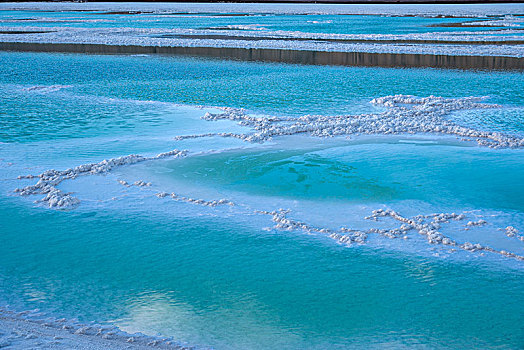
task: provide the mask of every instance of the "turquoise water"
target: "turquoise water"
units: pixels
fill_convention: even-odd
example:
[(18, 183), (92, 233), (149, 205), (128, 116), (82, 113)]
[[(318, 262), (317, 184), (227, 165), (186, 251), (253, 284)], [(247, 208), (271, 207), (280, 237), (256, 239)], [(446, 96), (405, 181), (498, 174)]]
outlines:
[[(473, 149), (468, 147), (424, 145), (407, 145), (392, 143), (378, 144), (374, 142), (369, 144), (333, 147), (320, 150), (300, 150), (221, 153), (191, 158), (183, 162), (173, 161), (169, 167), (173, 169), (167, 176), (200, 184), (224, 187), (232, 190), (268, 196), (282, 196), (297, 199), (312, 199), (320, 201), (338, 200), (362, 203), (402, 200), (423, 200), (429, 203), (459, 207), (503, 208), (524, 212), (524, 185), (524, 168), (521, 151), (507, 151), (502, 155), (490, 151)], [(491, 191), (477, 192), (481, 187), (487, 187)]]
[[(39, 308), (50, 315), (117, 325), (126, 331), (165, 335), (192, 344), (222, 349), (458, 348), (491, 348), (516, 349), (524, 347), (523, 316), (524, 271), (522, 261), (494, 254), (460, 251), (429, 244), (413, 231), (408, 240), (371, 237), (365, 245), (340, 246), (324, 235), (274, 229), (270, 216), (257, 214), (253, 210), (292, 209), (288, 217), (323, 227), (349, 226), (359, 229), (395, 225), (386, 218), (376, 223), (363, 218), (378, 208), (392, 208), (407, 216), (444, 212), (466, 212), (466, 221), (443, 224), (442, 232), (461, 242), (472, 241), (524, 255), (524, 243), (498, 230), (511, 225), (524, 233), (523, 149), (490, 149), (449, 136), (405, 135), (321, 139), (308, 136), (280, 137), (259, 145), (217, 137), (177, 141), (174, 136), (229, 131), (249, 131), (231, 121), (201, 121), (206, 110), (194, 106), (237, 107), (254, 114), (297, 116), (308, 114), (334, 115), (381, 112), (382, 108), (369, 104), (371, 99), (392, 94), (434, 95), (448, 97), (489, 96), (488, 102), (503, 105), (498, 109), (461, 111), (448, 117), (459, 123), (516, 135), (523, 134), (524, 74), (516, 72), (499, 72), (417, 69), (317, 67), (166, 57), (0, 53), (0, 236), (0, 303), (21, 310)], [(106, 175), (81, 177), (63, 182), (58, 188), (73, 193), (82, 201), (76, 209), (53, 210), (32, 202), (42, 196), (19, 197), (12, 192), (17, 187), (34, 184), (36, 180), (16, 180), (16, 176), (64, 168), (133, 153), (152, 155), (176, 148), (190, 150), (190, 156), (182, 159), (148, 162), (118, 168)], [(154, 196), (159, 190), (204, 199), (228, 198), (238, 204), (234, 207), (205, 207)], [(117, 179), (152, 181), (152, 187), (120, 186)], [(483, 218), (489, 224), (464, 231), (466, 222)]]
[[(523, 107), (524, 93), (522, 87), (522, 72), (480, 72), (452, 70), (319, 67), (271, 64), (256, 64), (239, 62), (161, 57), (101, 56), (83, 56), (79, 55), (0, 53), (3, 68), (1, 74), (3, 112), (11, 117), (1, 119), (4, 141), (29, 139), (33, 140), (66, 137), (96, 136), (116, 132), (144, 132), (144, 128), (165, 126), (164, 116), (169, 107), (151, 104), (139, 104), (129, 100), (166, 102), (183, 104), (245, 108), (256, 113), (299, 116), (306, 114), (335, 115), (376, 111), (369, 103), (371, 99), (381, 96), (398, 94), (429, 95), (448, 97), (489, 96), (489, 102), (503, 104), (508, 107)], [(489, 123), (488, 127), (513, 131), (523, 131), (521, 110), (466, 112), (464, 122)], [(50, 86), (55, 85), (70, 86), (53, 94), (52, 100), (47, 94), (28, 94), (22, 89), (34, 86)], [(97, 98), (123, 99), (127, 101), (102, 100)], [(23, 129), (19, 123), (23, 117)], [(63, 126), (58, 131), (56, 125)], [(504, 116), (497, 115), (505, 111)]]
[(212, 345), (221, 349), (391, 347), (465, 348), (471, 346), (487, 348), (520, 348), (524, 340), (520, 324), (523, 308), (520, 298), (524, 291), (522, 271), (498, 269), (483, 263), (454, 263), (367, 249), (347, 249), (337, 246), (331, 247), (306, 237), (262, 233), (247, 226), (215, 219), (177, 218), (128, 211), (126, 217), (100, 211), (69, 213), (34, 210), (2, 199), (4, 219), (0, 225), (4, 236), (0, 257), (0, 286), (10, 303), (24, 299), (26, 305), (44, 308), (65, 316), (114, 321), (124, 329), (159, 332), (196, 344)]

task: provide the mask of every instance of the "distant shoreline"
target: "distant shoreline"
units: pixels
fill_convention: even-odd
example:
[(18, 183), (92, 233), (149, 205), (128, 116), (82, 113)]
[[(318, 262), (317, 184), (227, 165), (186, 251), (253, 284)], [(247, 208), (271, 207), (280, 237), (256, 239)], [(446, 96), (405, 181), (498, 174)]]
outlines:
[(437, 68), (511, 70), (524, 70), (524, 58), (520, 57), (498, 56), (439, 55), (430, 54), (398, 53), (350, 52), (297, 50), (266, 48), (205, 47), (163, 46), (117, 45), (78, 43), (39, 43), (17, 42), (0, 42), (0, 51), (77, 53), (90, 54), (153, 54), (191, 56), (230, 59), (245, 61), (271, 62), (312, 65), (353, 66), (395, 67), (408, 68), (426, 67)]
[[(233, 26), (190, 29), (150, 27), (146, 29), (129, 27), (123, 31), (112, 25), (105, 29), (95, 26), (89, 30), (80, 26), (62, 26), (57, 21), (52, 28), (33, 26), (31, 20), (16, 23), (7, 21), (0, 34), (0, 51), (58, 52), (92, 54), (152, 54), (206, 57), (237, 60), (314, 65), (394, 67), (408, 68), (423, 67), (461, 69), (524, 70), (523, 35), (524, 28), (513, 22), (524, 23), (524, 6), (508, 4), (460, 5), (444, 5), (445, 1), (432, 5), (423, 5), (422, 1), (414, 5), (402, 5), (409, 2), (384, 1), (382, 5), (373, 5), (369, 2), (357, 2), (366, 5), (342, 5), (329, 5), (330, 0), (322, 0), (317, 3), (302, 1), (283, 3), (279, 2), (239, 3), (121, 2), (104, 3), (100, 2), (49, 2), (9, 4), (0, 7), (13, 11), (21, 10), (58, 12), (65, 11), (94, 12), (101, 15), (129, 15), (130, 20), (134, 15), (149, 14), (160, 16), (166, 15), (203, 14), (209, 16), (272, 14), (300, 15), (317, 14), (347, 15), (352, 14), (379, 16), (406, 17), (462, 18), (461, 22), (437, 21), (430, 26), (439, 26), (445, 29), (427, 29), (428, 33), (408, 35), (404, 33), (393, 35), (360, 35), (318, 34), (271, 31), (266, 28)], [(476, 36), (471, 23), (494, 35)], [(459, 36), (448, 30), (447, 26), (460, 28)], [(498, 35), (510, 30), (513, 36)], [(447, 35), (439, 36), (438, 31), (448, 31)], [(505, 18), (509, 13), (513, 21)], [(504, 28), (496, 29), (497, 24)]]
[[(219, 3), (272, 3), (276, 4), (280, 3), (287, 4), (354, 4), (363, 4), (487, 4), (510, 3), (524, 3), (522, 0), (489, 0), (485, 1), (467, 0), (460, 0), (456, 1), (450, 0), (435, 0), (431, 1), (423, 0), (419, 1), (415, 0), (357, 0), (353, 1), (349, 0), (344, 1), (330, 0), (286, 0), (282, 1), (278, 0), (269, 0), (247, 1), (239, 0), (217, 1), (202, 1), (196, 0), (188, 1), (166, 0), (159, 1), (151, 0), (135, 0), (131, 2), (168, 3), (184, 3), (188, 2), (197, 3), (208, 3), (212, 4)], [(7, 1), (14, 3), (34, 2), (63, 3), (95, 3), (99, 2), (112, 3), (128, 3), (128, 1), (120, 0), (114, 0), (108, 1), (100, 0), (78, 1), (49, 1), (27, 0), (18, 0), (16, 1)]]

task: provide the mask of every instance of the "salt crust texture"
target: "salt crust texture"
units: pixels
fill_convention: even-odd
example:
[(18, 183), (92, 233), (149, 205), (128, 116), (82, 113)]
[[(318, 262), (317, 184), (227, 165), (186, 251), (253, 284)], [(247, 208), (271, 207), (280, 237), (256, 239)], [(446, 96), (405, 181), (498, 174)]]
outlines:
[(499, 132), (483, 131), (461, 126), (445, 118), (449, 114), (456, 111), (474, 109), (486, 109), (501, 108), (499, 105), (483, 103), (484, 97), (448, 98), (430, 96), (425, 98), (421, 98), (409, 95), (396, 95), (377, 98), (371, 101), (372, 104), (386, 108), (385, 112), (370, 114), (334, 116), (308, 115), (297, 118), (269, 117), (258, 117), (247, 115), (243, 109), (223, 108), (224, 112), (217, 114), (207, 113), (202, 119), (213, 121), (225, 119), (235, 121), (240, 125), (252, 128), (255, 132), (246, 134), (224, 133), (178, 136), (177, 139), (217, 136), (238, 138), (250, 142), (263, 142), (277, 136), (304, 134), (317, 137), (324, 137), (364, 135), (437, 134), (451, 135), (470, 140), (475, 140), (479, 145), (494, 148), (524, 148), (524, 138), (517, 136), (504, 134)]
[(0, 306), (0, 348), (13, 349), (71, 349), (88, 350), (129, 349), (159, 349), (192, 350), (197, 348), (178, 343), (171, 338), (166, 338), (150, 336), (139, 333), (130, 334), (121, 330), (115, 326), (106, 326), (93, 323), (84, 324), (71, 320), (48, 317), (37, 310), (18, 312)]
[[(72, 27), (0, 26), (0, 42), (70, 44), (132, 45), (154, 47), (195, 47), (296, 50), (338, 52), (360, 52), (377, 53), (476, 56), (493, 56), (524, 57), (524, 48), (520, 45), (513, 45), (511, 41), (522, 42), (521, 29), (520, 22), (514, 26), (505, 25), (506, 29), (491, 31), (432, 32), (416, 34), (336, 34), (308, 33), (293, 31), (273, 31), (258, 27), (241, 27), (200, 29), (136, 28), (131, 27), (123, 28), (78, 28)], [(27, 30), (30, 34), (20, 33)]]

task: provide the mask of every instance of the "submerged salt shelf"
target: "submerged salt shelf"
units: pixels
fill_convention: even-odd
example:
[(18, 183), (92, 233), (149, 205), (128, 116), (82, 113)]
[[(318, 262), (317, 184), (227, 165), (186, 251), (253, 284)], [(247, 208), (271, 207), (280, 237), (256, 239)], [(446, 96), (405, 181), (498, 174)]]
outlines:
[[(73, 326), (56, 341), (65, 344), (86, 334), (97, 344), (112, 339), (133, 346), (176, 346), (186, 344), (219, 349), (417, 347), (518, 347), (521, 341), (519, 323), (522, 312), (524, 237), (523, 96), (523, 73), (453, 70), (317, 67), (150, 56), (113, 56), (18, 53), (0, 53), (0, 102), (4, 108), (0, 121), (0, 196), (2, 245), (0, 249), (0, 317), (26, 325), (49, 323), (46, 334), (62, 323)], [(40, 340), (2, 331), (0, 341), (7, 339), (15, 347), (24, 340), (35, 343)], [(34, 318), (7, 312), (39, 308), (43, 314)], [(149, 336), (129, 336), (137, 331)]]
[[(479, 98), (447, 99), (436, 97), (422, 98), (398, 95), (374, 99), (372, 103), (385, 106), (392, 109), (378, 115), (368, 115), (335, 117), (321, 116), (308, 116), (297, 118), (255, 117), (247, 115), (241, 110), (224, 108), (225, 112), (221, 114), (206, 113), (201, 119), (212, 121), (224, 119), (237, 121), (242, 125), (254, 129), (255, 133), (242, 134), (222, 133), (179, 136), (174, 139), (179, 140), (218, 136), (223, 137), (232, 137), (251, 142), (265, 142), (274, 137), (301, 134), (322, 137), (346, 136), (368, 134), (407, 134), (440, 133), (476, 139), (479, 145), (495, 148), (524, 148), (524, 139), (516, 136), (509, 136), (498, 132), (492, 133), (461, 127), (447, 121), (443, 118), (452, 111), (472, 109), (501, 108), (501, 106), (481, 103)], [(392, 239), (399, 238), (408, 239), (407, 232), (413, 230), (426, 237), (428, 243), (454, 247), (469, 251), (488, 252), (524, 261), (524, 257), (517, 253), (500, 250), (478, 243), (460, 243), (442, 234), (439, 230), (442, 222), (447, 223), (451, 220), (462, 220), (466, 218), (465, 214), (445, 213), (426, 215), (418, 215), (413, 218), (407, 218), (392, 210), (375, 209), (367, 219), (375, 220), (379, 217), (391, 217), (404, 224), (400, 228), (388, 229), (372, 228), (364, 231), (343, 227), (337, 230), (314, 226), (306, 222), (292, 220), (287, 217), (289, 210), (280, 209), (269, 211), (253, 208), (255, 213), (269, 215), (276, 224), (274, 229), (285, 230), (301, 230), (307, 233), (318, 233), (325, 234), (342, 244), (365, 243), (369, 234), (376, 234)], [(51, 208), (65, 209), (73, 207), (81, 203), (78, 199), (56, 188), (65, 180), (75, 180), (78, 176), (105, 174), (116, 168), (146, 161), (151, 161), (187, 156), (187, 151), (172, 150), (152, 157), (145, 157), (138, 155), (129, 155), (102, 161), (98, 163), (85, 164), (62, 171), (51, 169), (37, 175), (20, 175), (18, 179), (38, 179), (37, 184), (15, 189), (14, 192), (24, 196), (43, 194), (45, 198), (39, 199), (35, 203), (44, 203)], [(162, 191), (155, 194), (159, 198), (170, 197), (177, 201), (213, 207), (224, 204), (235, 205), (233, 201), (226, 199), (210, 200), (198, 199)], [(512, 225), (497, 230), (504, 230), (508, 236), (524, 242), (524, 236)], [(488, 224), (483, 218), (467, 223), (468, 228)], [(152, 183), (137, 179), (133, 184), (139, 187), (150, 187)], [(119, 184), (129, 187), (129, 183), (124, 180), (118, 180)], [(425, 222), (424, 218), (429, 218), (431, 222)]]

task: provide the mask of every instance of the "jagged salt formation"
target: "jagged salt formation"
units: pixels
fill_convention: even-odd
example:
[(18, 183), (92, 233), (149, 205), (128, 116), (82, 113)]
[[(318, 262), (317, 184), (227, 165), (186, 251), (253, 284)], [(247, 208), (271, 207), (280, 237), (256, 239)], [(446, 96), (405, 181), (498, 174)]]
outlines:
[(47, 93), (54, 92), (64, 89), (74, 87), (71, 85), (56, 85), (46, 86), (42, 86), (38, 85), (40, 86), (32, 86), (27, 88), (21, 89), (25, 91), (30, 91), (43, 93)]
[(160, 192), (155, 195), (159, 198), (164, 198), (169, 196), (169, 197), (176, 201), (189, 203), (194, 204), (211, 207), (215, 207), (221, 205), (227, 205), (232, 206), (236, 205), (232, 201), (225, 199), (213, 200), (209, 201), (202, 199), (197, 199), (189, 197), (182, 196), (175, 193)]
[(388, 108), (383, 113), (339, 116), (328, 116), (308, 115), (296, 118), (262, 117), (248, 116), (243, 109), (226, 108), (223, 113), (207, 113), (202, 119), (211, 121), (218, 120), (229, 120), (236, 121), (240, 125), (252, 128), (255, 132), (243, 134), (222, 133), (182, 136), (177, 136), (178, 140), (210, 136), (232, 137), (251, 142), (263, 142), (277, 136), (304, 134), (317, 137), (325, 137), (378, 134), (383, 135), (406, 134), (421, 134), (426, 133), (451, 135), (476, 141), (479, 145), (494, 148), (519, 148), (524, 147), (524, 138), (518, 136), (508, 135), (499, 132), (483, 131), (461, 126), (445, 118), (450, 113), (461, 110), (498, 108), (502, 106), (480, 102), (485, 98), (468, 97), (464, 98), (447, 98), (431, 96), (425, 98), (421, 98), (409, 95), (397, 95), (377, 98), (370, 102), (375, 105)]
[[(433, 244), (438, 244), (451, 247), (453, 251), (460, 249), (472, 252), (478, 251), (482, 253), (489, 252), (516, 259), (520, 261), (524, 261), (524, 257), (513, 253), (502, 250), (497, 250), (490, 247), (475, 243), (466, 242), (461, 244), (438, 231), (443, 223), (449, 223), (451, 220), (460, 221), (466, 218), (465, 214), (447, 213), (439, 213), (428, 215), (418, 215), (412, 218), (407, 218), (392, 210), (386, 210), (382, 209), (374, 210), (370, 216), (365, 218), (369, 220), (378, 221), (382, 217), (389, 217), (402, 223), (400, 227), (391, 229), (384, 229), (372, 228), (365, 230), (356, 230), (345, 227), (342, 227), (337, 230), (316, 227), (307, 223), (291, 219), (287, 217), (291, 210), (279, 209), (274, 211), (254, 211), (259, 214), (270, 215), (275, 223), (273, 229), (289, 231), (299, 230), (309, 234), (317, 233), (326, 235), (340, 244), (351, 245), (352, 243), (363, 244), (367, 241), (369, 235), (375, 234), (392, 239), (408, 239), (408, 232), (413, 230), (425, 237), (428, 243)], [(509, 227), (505, 231), (515, 235), (516, 229)]]
[[(302, 230), (309, 234), (314, 233), (319, 233), (326, 234), (331, 238), (341, 243), (349, 244), (354, 243), (364, 244), (370, 234), (377, 234), (389, 238), (400, 238), (407, 239), (406, 233), (411, 229), (416, 228), (413, 223), (405, 221), (399, 228), (391, 229), (383, 229), (371, 228), (367, 230), (356, 230), (345, 227), (341, 227), (339, 230), (335, 230), (324, 228), (319, 228), (303, 222), (290, 219), (286, 216), (291, 212), (288, 210), (280, 209), (275, 211), (256, 211), (257, 213), (271, 215), (273, 220), (276, 224), (274, 228), (280, 230)], [(460, 215), (454, 214), (435, 214), (435, 221), (429, 225), (417, 228), (428, 231), (428, 242), (433, 243), (444, 242), (448, 244), (455, 243), (448, 238), (430, 231), (440, 227), (438, 223), (450, 218), (461, 220), (466, 216)], [(376, 220), (384, 211), (381, 209), (373, 211), (372, 215), (365, 219)], [(416, 219), (423, 220), (423, 215)]]
[(318, 228), (304, 222), (294, 220), (287, 218), (287, 214), (289, 214), (291, 210), (286, 210), (281, 208), (274, 211), (266, 211), (256, 210), (255, 212), (259, 214), (263, 214), (272, 216), (272, 219), (275, 223), (274, 229), (290, 231), (297, 230), (301, 230), (309, 234), (316, 233), (325, 234), (341, 243), (349, 244), (356, 243), (364, 244), (367, 239), (367, 233), (362, 231), (345, 228), (341, 228), (339, 232), (325, 228)]
[[(434, 244), (439, 244), (456, 246), (458, 244), (438, 231), (441, 227), (441, 223), (446, 223), (450, 220), (462, 220), (466, 217), (462, 214), (457, 214), (453, 213), (449, 214), (443, 213), (426, 216), (420, 215), (411, 219), (403, 217), (393, 210), (389, 210), (377, 209), (379, 210), (374, 210), (370, 216), (365, 218), (368, 219), (377, 221), (379, 217), (386, 217), (388, 216), (402, 222), (402, 227), (407, 231), (412, 229), (417, 230), (419, 234), (424, 235), (429, 243)], [(426, 222), (428, 218), (432, 218), (432, 222), (426, 223)]]
[(506, 237), (515, 238), (523, 242), (524, 242), (524, 235), (519, 234), (521, 233), (514, 227), (512, 226), (508, 226), (504, 229)]
[(118, 183), (126, 187), (136, 186), (139, 187), (149, 187), (153, 184), (150, 182), (146, 182), (142, 180), (138, 180), (131, 184), (124, 180), (117, 180)]
[[(447, 237), (438, 231), (440, 228), (440, 223), (445, 223), (450, 221), (448, 220), (461, 220), (466, 217), (462, 214), (457, 214), (453, 213), (449, 214), (435, 214), (427, 216), (419, 215), (412, 218), (407, 218), (392, 210), (387, 210), (379, 209), (372, 212), (372, 215), (368, 218), (376, 220), (380, 217), (389, 217), (403, 223), (409, 229), (415, 230), (420, 234), (426, 237), (429, 243), (451, 246), (472, 252), (477, 251), (482, 251), (494, 253), (509, 257), (514, 258), (520, 261), (524, 261), (524, 257), (504, 250), (497, 250), (487, 246), (483, 246), (478, 243), (475, 244), (468, 242), (461, 244)], [(476, 222), (475, 221), (473, 226), (478, 226), (486, 224), (488, 223), (484, 220), (480, 220)], [(427, 218), (432, 218), (431, 222), (427, 222)]]
[(469, 227), (478, 226), (482, 226), (488, 223), (485, 220), (481, 219), (480, 219), (476, 221), (470, 221), (465, 225)]
[[(176, 201), (183, 202), (205, 206), (211, 207), (215, 207), (221, 205), (228, 205), (232, 206), (236, 205), (232, 201), (225, 199), (212, 200), (210, 201), (202, 199), (193, 198), (180, 195), (173, 192), (171, 193), (166, 192), (162, 191), (155, 194), (156, 197), (161, 198), (169, 197)], [(132, 184), (130, 184), (124, 180), (117, 180), (120, 184), (126, 187), (136, 186), (139, 187), (149, 187), (152, 185), (151, 182), (147, 182), (140, 180), (136, 181)]]
[(24, 187), (15, 189), (14, 192), (24, 196), (40, 194), (44, 194), (47, 196), (35, 202), (46, 203), (50, 208), (63, 209), (78, 205), (80, 201), (69, 193), (65, 193), (56, 187), (65, 180), (71, 179), (75, 179), (79, 176), (102, 174), (107, 173), (117, 167), (133, 164), (145, 161), (160, 159), (170, 157), (178, 158), (186, 155), (187, 151), (174, 150), (169, 152), (159, 154), (153, 157), (146, 157), (134, 154), (110, 159), (106, 159), (98, 163), (92, 163), (80, 165), (76, 167), (61, 171), (53, 169), (48, 170), (39, 175), (33, 175), (19, 176), (18, 179), (26, 179), (39, 178), (38, 182), (34, 185)]

